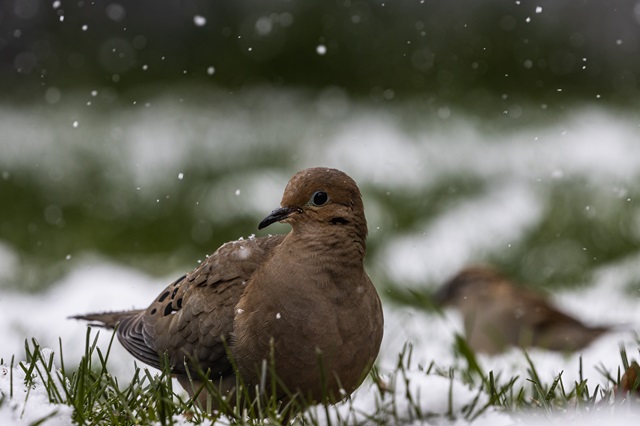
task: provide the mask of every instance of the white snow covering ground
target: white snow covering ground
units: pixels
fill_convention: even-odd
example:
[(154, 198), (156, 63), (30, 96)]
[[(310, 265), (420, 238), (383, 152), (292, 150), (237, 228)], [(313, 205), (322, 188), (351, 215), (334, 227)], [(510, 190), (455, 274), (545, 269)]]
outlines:
[[(407, 135), (389, 118), (355, 114), (334, 128), (321, 130), (311, 122), (295, 154), (299, 168), (320, 164), (345, 169), (362, 185), (377, 186), (389, 191), (420, 191), (462, 171), (485, 181), (487, 192), (450, 208), (421, 228), (390, 239), (375, 259), (367, 260), (408, 286), (439, 282), (476, 258), (477, 252), (499, 252), (518, 242), (526, 230), (540, 219), (542, 208), (536, 186), (542, 181), (576, 175), (613, 190), (623, 181), (635, 182), (640, 176), (639, 121), (588, 108), (548, 127), (508, 132), (499, 136), (478, 134), (466, 121), (435, 127), (432, 131)], [(24, 339), (36, 338), (41, 345), (58, 353), (60, 338), (67, 366), (79, 361), (84, 348), (86, 325), (66, 317), (79, 313), (146, 306), (174, 276), (158, 279), (89, 254), (75, 253), (73, 271), (43, 293), (36, 295), (4, 290), (0, 295), (0, 394), (9, 395), (9, 362), (14, 354), (16, 362), (24, 358)], [(412, 344), (412, 364), (405, 380), (395, 380), (398, 418), (407, 424), (426, 424), (413, 419), (408, 401), (402, 398), (408, 385), (421, 411), (434, 413), (433, 424), (468, 424), (456, 414), (479, 393), (459, 380), (420, 371), (431, 363), (444, 370), (463, 361), (455, 358), (452, 347), (455, 332), (461, 330), (461, 319), (454, 310), (442, 316), (387, 304), (385, 300), (385, 336), (378, 364), (383, 374), (394, 369), (398, 354), (407, 341)], [(556, 305), (588, 323), (617, 325), (616, 331), (604, 336), (580, 353), (565, 355), (539, 350), (529, 352), (542, 380), (549, 383), (561, 372), (566, 388), (578, 379), (580, 359), (591, 390), (597, 385), (610, 387), (597, 368), (604, 368), (615, 376), (621, 364), (619, 349), (622, 344), (634, 359), (640, 354), (632, 330), (640, 330), (640, 291), (631, 297), (623, 287), (640, 274), (640, 255), (600, 268), (584, 289), (553, 294)], [(161, 101), (154, 117), (142, 112), (122, 120), (117, 130), (135, 155), (127, 155), (139, 185), (151, 185), (162, 170), (179, 171), (183, 155), (171, 155), (192, 133), (175, 120), (164, 120)], [(52, 413), (44, 425), (70, 424), (71, 408), (51, 405), (41, 385), (25, 391), (20, 369), (13, 368), (13, 400), (0, 406), (0, 425), (27, 425)], [(472, 422), (477, 425), (544, 424), (638, 424), (640, 413), (632, 408), (611, 412), (605, 406), (593, 413), (571, 410), (561, 416), (487, 410)], [(262, 173), (243, 175), (241, 184), (229, 175), (211, 190), (211, 208), (221, 209), (220, 193), (249, 196), (251, 209), (263, 213), (276, 204), (287, 177), (274, 170), (265, 183)], [(524, 387), (528, 364), (522, 352), (514, 349), (500, 356), (478, 356), (481, 366), (505, 377), (519, 375)], [(331, 415), (354, 416), (356, 420), (376, 411), (377, 401), (367, 381), (355, 394), (350, 403), (339, 406)], [(52, 152), (44, 127), (31, 130), (20, 138), (30, 142), (21, 150), (6, 150), (1, 161), (27, 161), (20, 155), (31, 155)], [(110, 369), (122, 381), (135, 370), (132, 358), (116, 343), (110, 358)], [(236, 127), (250, 129), (251, 117), (225, 115), (211, 118), (194, 109), (192, 120), (203, 126), (210, 121), (238, 123)], [(210, 159), (244, 156), (249, 148), (229, 143), (226, 151), (212, 144), (203, 155)], [(18, 275), (16, 257), (10, 247), (0, 243), (0, 274)], [(367, 205), (373, 239), (376, 227), (387, 226), (385, 213)], [(227, 134), (213, 126), (197, 135), (213, 141)], [(107, 348), (110, 333), (102, 331), (99, 346)], [(77, 167), (59, 159), (59, 167)], [(2, 113), (3, 120), (21, 120)], [(320, 410), (316, 416), (329, 423)], [(79, 119), (86, 128), (88, 120)], [(157, 149), (159, 142), (167, 149)]]

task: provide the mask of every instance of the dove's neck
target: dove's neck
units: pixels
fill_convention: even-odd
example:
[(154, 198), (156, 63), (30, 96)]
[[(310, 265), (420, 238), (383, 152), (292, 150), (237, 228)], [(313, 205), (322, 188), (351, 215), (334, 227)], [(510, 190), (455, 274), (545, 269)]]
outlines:
[(365, 237), (351, 228), (338, 228), (339, 225), (331, 227), (333, 232), (328, 232), (326, 227), (318, 230), (302, 229), (294, 229), (288, 234), (283, 242), (282, 247), (294, 256), (298, 254), (305, 257), (308, 263), (316, 259), (320, 262), (334, 262), (344, 266), (347, 264), (362, 267), (366, 250), (366, 246)]

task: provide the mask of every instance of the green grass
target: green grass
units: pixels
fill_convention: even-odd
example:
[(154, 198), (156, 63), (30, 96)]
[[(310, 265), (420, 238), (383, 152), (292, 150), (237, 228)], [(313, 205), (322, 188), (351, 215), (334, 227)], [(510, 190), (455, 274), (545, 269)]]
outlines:
[[(106, 348), (97, 347), (97, 334), (88, 327), (84, 354), (78, 365), (66, 365), (62, 351), (62, 341), (58, 353), (42, 348), (35, 339), (25, 342), (25, 361), (16, 365), (24, 374), (24, 384), (14, 374), (14, 357), (9, 364), (10, 383), (8, 395), (0, 393), (0, 408), (12, 400), (24, 402), (22, 411), (32, 406), (26, 403), (36, 389), (44, 388), (49, 403), (71, 407), (73, 423), (82, 425), (170, 425), (191, 422), (197, 424), (214, 422), (243, 425), (280, 425), (295, 415), (295, 422), (312, 425), (325, 424), (337, 425), (356, 424), (406, 424), (437, 419), (441, 422), (459, 420), (474, 421), (491, 408), (507, 412), (532, 411), (547, 415), (573, 409), (592, 410), (599, 406), (614, 410), (635, 399), (616, 390), (620, 384), (622, 375), (631, 363), (626, 351), (621, 347), (621, 366), (615, 376), (601, 368), (606, 386), (589, 384), (582, 376), (582, 362), (578, 381), (565, 384), (562, 371), (550, 382), (543, 381), (530, 357), (525, 353), (529, 365), (523, 381), (516, 377), (502, 377), (499, 372), (484, 372), (464, 339), (458, 335), (454, 351), (463, 362), (459, 366), (440, 371), (433, 362), (426, 366), (413, 365), (411, 345), (406, 345), (398, 355), (397, 363), (393, 371), (382, 372), (374, 368), (364, 386), (369, 386), (375, 403), (371, 412), (362, 412), (351, 398), (342, 403), (349, 409), (339, 411), (330, 405), (307, 406), (297, 398), (285, 405), (274, 399), (251, 398), (247, 389), (239, 382), (234, 398), (242, 402), (233, 407), (218, 395), (217, 400), (218, 410), (204, 410), (181, 389), (174, 388), (168, 367), (157, 373), (138, 366), (131, 377), (117, 379), (109, 372), (108, 365), (113, 338)], [(450, 382), (447, 407), (438, 413), (425, 412), (420, 402), (421, 395), (409, 386), (416, 374), (446, 377)], [(462, 408), (454, 409), (455, 396), (453, 388), (455, 382), (467, 384), (476, 394)], [(54, 412), (31, 423), (33, 425), (43, 424), (58, 412)], [(201, 391), (217, 394), (209, 381)]]

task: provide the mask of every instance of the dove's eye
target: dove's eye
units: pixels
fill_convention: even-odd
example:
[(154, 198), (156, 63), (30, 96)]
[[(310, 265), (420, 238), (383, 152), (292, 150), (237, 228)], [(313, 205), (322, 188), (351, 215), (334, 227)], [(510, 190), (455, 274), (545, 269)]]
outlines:
[(327, 202), (329, 198), (326, 192), (320, 191), (316, 191), (313, 195), (311, 199), (311, 204), (318, 206), (320, 206), (326, 203)]

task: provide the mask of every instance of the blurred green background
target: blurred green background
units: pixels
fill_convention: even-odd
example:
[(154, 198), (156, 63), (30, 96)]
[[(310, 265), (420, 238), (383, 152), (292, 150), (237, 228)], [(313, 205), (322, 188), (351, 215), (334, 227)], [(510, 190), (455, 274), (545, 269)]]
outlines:
[(0, 18), (0, 87), (17, 99), (39, 99), (54, 87), (60, 90), (81, 87), (107, 88), (119, 93), (148, 86), (167, 86), (188, 82), (222, 87), (231, 91), (259, 85), (318, 89), (330, 85), (378, 102), (397, 95), (419, 96), (426, 102), (461, 102), (475, 110), (480, 105), (498, 103), (505, 92), (512, 98), (551, 101), (562, 99), (595, 100), (596, 94), (615, 102), (637, 102), (640, 61), (640, 7), (635, 0), (526, 1), (464, 0), (454, 2), (426, 0), (390, 1), (237, 0), (159, 2), (155, 1), (11, 0), (2, 2)]
[[(637, 256), (640, 231), (638, 204), (639, 146), (640, 4), (636, 1), (428, 1), (159, 1), (9, 0), (0, 4), (0, 287), (35, 291), (45, 288), (90, 258), (109, 259), (161, 276), (190, 268), (225, 241), (254, 233), (261, 218), (277, 205), (287, 179), (299, 168), (315, 165), (338, 166), (353, 175), (364, 191), (371, 230), (369, 268), (380, 286), (433, 285), (466, 262), (492, 262), (523, 281), (547, 286), (584, 284), (596, 269)], [(442, 227), (444, 236), (455, 235), (453, 249), (425, 248), (406, 236), (436, 236)], [(411, 265), (426, 264), (405, 275), (391, 273), (399, 265), (389, 247), (402, 247)], [(471, 213), (485, 202), (490, 206), (470, 228), (443, 219)], [(637, 280), (629, 279), (628, 288), (637, 293)], [(496, 217), (488, 228), (482, 220)]]

